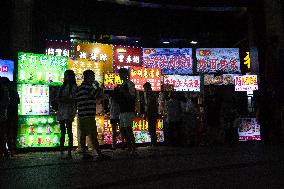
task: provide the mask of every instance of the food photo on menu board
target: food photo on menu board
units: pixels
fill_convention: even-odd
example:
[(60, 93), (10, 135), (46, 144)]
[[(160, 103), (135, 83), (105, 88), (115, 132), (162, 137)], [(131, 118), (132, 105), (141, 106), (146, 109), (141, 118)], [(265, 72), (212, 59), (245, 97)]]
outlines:
[(259, 123), (258, 123), (256, 118), (240, 118), (240, 123), (238, 131), (239, 135), (239, 141), (246, 141), (257, 140), (261, 140), (260, 127)]
[(63, 83), (64, 76), (64, 72), (68, 69), (68, 57), (66, 56), (52, 56), (44, 54), (38, 54), (19, 52), (18, 55), (18, 77), (17, 82), (19, 83), (32, 84), (44, 84), (51, 85), (55, 86), (60, 85)]
[(163, 75), (164, 74), (169, 74), (167, 75), (178, 74), (182, 75), (185, 74), (192, 74), (193, 72), (193, 66), (192, 49), (190, 48), (143, 48), (143, 61), (142, 65), (143, 67), (152, 68), (157, 68), (161, 69)]
[(196, 50), (197, 67), (197, 71), (200, 73), (240, 73), (240, 60), (239, 49), (237, 48), (201, 48)]
[(16, 144), (17, 148), (38, 147), (55, 147), (59, 146), (60, 142), (60, 126), (56, 121), (56, 117), (52, 116), (19, 116), (19, 123), (17, 140)]
[(21, 115), (49, 115), (49, 86), (47, 85), (40, 85), (22, 84), (18, 84), (17, 87), (20, 99), (20, 102), (18, 110), (18, 114)]
[(213, 74), (205, 74), (204, 77), (204, 85), (234, 85), (235, 83), (234, 77), (238, 75), (236, 74), (228, 74), (216, 75), (216, 76)]

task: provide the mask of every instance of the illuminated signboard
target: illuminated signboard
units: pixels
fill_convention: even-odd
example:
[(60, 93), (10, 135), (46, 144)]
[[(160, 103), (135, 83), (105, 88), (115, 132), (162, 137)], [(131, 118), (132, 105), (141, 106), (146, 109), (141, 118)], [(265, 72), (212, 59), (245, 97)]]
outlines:
[(20, 103), (18, 109), (18, 114), (21, 115), (49, 115), (49, 86), (45, 85), (40, 85), (22, 84), (18, 84), (18, 86), (17, 86), (20, 99)]
[(258, 90), (258, 88), (257, 75), (244, 75), (242, 76), (236, 76), (234, 77), (235, 83), (235, 91), (251, 91)]
[(143, 48), (143, 67), (154, 68), (159, 68), (161, 69), (163, 74), (166, 74), (170, 75), (175, 74), (192, 74), (193, 64), (192, 53), (192, 49), (190, 48)]
[(197, 71), (201, 73), (217, 73), (215, 72), (224, 73), (240, 73), (240, 64), (239, 49), (237, 48), (203, 48), (201, 49), (197, 49), (196, 51), (197, 65)]
[(157, 68), (148, 68), (136, 67), (132, 67), (130, 70), (130, 80), (135, 84), (135, 88), (139, 91), (144, 91), (143, 87), (144, 83), (148, 82), (151, 83), (151, 84), (153, 91), (161, 91), (161, 70)]
[(136, 67), (141, 67), (142, 65), (142, 48), (136, 47), (128, 47), (119, 45), (115, 45), (113, 51), (114, 49), (113, 54), (114, 59), (113, 62), (113, 68), (114, 72), (119, 72), (117, 71), (121, 68), (127, 68), (135, 66)]
[(240, 118), (240, 125), (238, 129), (239, 137), (239, 141), (244, 141), (257, 140), (261, 140), (260, 130), (260, 126), (257, 121), (256, 118)]
[(100, 145), (103, 145), (104, 143), (104, 130), (105, 118), (106, 117), (97, 115), (96, 118), (96, 123), (98, 135), (98, 140)]
[(123, 83), (122, 79), (121, 81), (118, 73), (106, 73), (104, 76), (104, 89), (107, 90), (114, 90), (114, 88), (118, 85), (122, 84)]
[[(135, 141), (136, 143), (140, 143), (151, 142), (151, 138), (148, 131), (148, 122), (145, 120), (141, 118), (135, 118), (133, 121), (133, 132), (135, 137)], [(158, 119), (156, 125), (157, 142), (163, 142), (164, 140), (163, 125), (163, 121), (160, 119)]]
[[(112, 136), (112, 127), (110, 123), (110, 119), (105, 119), (104, 130), (104, 144), (111, 144), (113, 143)], [(116, 140), (117, 138), (117, 143), (121, 143), (121, 137), (119, 129), (119, 126), (117, 129), (117, 135)]]
[(113, 67), (112, 62), (113, 64), (113, 46), (111, 45), (96, 43), (84, 43), (80, 44), (75, 44), (74, 58), (78, 58), (91, 60), (97, 63), (102, 63), (104, 72), (111, 72), (113, 71)]
[(164, 75), (164, 82), (165, 86), (172, 85), (173, 85), (175, 91), (200, 91), (200, 76), (192, 76), (174, 75)]
[(61, 85), (63, 81), (64, 77), (64, 72), (67, 70), (68, 66), (68, 57), (60, 56), (51, 56), (43, 54), (24, 53), (20, 52), (19, 54), (18, 52), (18, 83), (35, 84)]
[(11, 60), (4, 60), (0, 59), (0, 76), (2, 77), (6, 77), (11, 81), (13, 81), (13, 76), (14, 66), (14, 62)]
[(19, 116), (19, 120), (18, 135), (17, 142), (16, 144), (18, 148), (35, 147), (55, 147), (60, 145), (60, 126), (56, 121), (56, 117), (54, 116)]
[(46, 53), (47, 55), (58, 56), (65, 56), (70, 57), (71, 53), (71, 43), (70, 41), (54, 40), (47, 40), (46, 43)]
[(82, 83), (83, 79), (83, 72), (86, 70), (90, 70), (94, 71), (96, 82), (97, 80), (99, 84), (102, 85), (103, 81), (103, 63), (101, 62), (97, 62), (86, 59), (77, 59), (69, 58), (68, 61), (68, 69), (72, 70), (75, 72), (76, 76), (76, 80), (78, 85), (79, 85)]
[(235, 84), (234, 80), (234, 76), (238, 76), (235, 74), (224, 74), (216, 76), (213, 75), (215, 74), (205, 74), (204, 77), (204, 85), (233, 85)]
[(251, 62), (250, 57), (250, 52), (246, 52), (246, 57), (244, 59), (244, 64), (247, 65), (247, 68), (250, 69)]

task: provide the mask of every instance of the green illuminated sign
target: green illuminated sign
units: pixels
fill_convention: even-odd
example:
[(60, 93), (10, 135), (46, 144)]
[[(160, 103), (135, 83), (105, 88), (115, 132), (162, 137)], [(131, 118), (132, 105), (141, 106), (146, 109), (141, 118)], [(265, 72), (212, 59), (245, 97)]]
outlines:
[(64, 56), (52, 56), (44, 54), (39, 54), (27, 53), (19, 52), (18, 55), (18, 80), (17, 78), (18, 83), (33, 84), (46, 84), (55, 86), (57, 85), (61, 85), (63, 81), (64, 76), (64, 72), (68, 69), (68, 57)]

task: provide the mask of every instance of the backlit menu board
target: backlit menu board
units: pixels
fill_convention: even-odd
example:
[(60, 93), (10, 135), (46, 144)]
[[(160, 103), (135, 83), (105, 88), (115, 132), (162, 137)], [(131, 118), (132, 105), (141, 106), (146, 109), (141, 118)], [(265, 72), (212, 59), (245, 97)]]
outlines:
[(116, 74), (120, 68), (127, 68), (135, 66), (136, 67), (141, 67), (142, 65), (142, 48), (138, 47), (133, 47), (117, 45), (114, 45), (113, 52), (113, 58), (114, 56), (113, 64), (113, 70)]
[(164, 85), (166, 86), (170, 86), (172, 85), (175, 91), (200, 91), (200, 76), (192, 76), (174, 75), (164, 75)]
[(17, 87), (20, 99), (20, 103), (18, 109), (18, 114), (21, 115), (49, 115), (49, 86), (47, 85), (40, 85), (22, 84), (18, 84)]
[(261, 140), (260, 130), (260, 126), (256, 119), (257, 118), (240, 118), (240, 125), (238, 130), (239, 136), (239, 141), (246, 141), (257, 140)]
[(176, 74), (192, 74), (193, 72), (193, 68), (192, 49), (190, 48), (143, 48), (143, 67), (154, 68), (159, 68), (162, 70), (162, 74), (169, 74), (167, 75)]
[(96, 43), (81, 43), (79, 44), (75, 44), (74, 58), (78, 58), (91, 60), (97, 63), (102, 63), (103, 65), (103, 71), (106, 72), (112, 72), (113, 70), (113, 47), (112, 45)]
[[(105, 119), (104, 122), (105, 120), (104, 124), (105, 122), (104, 127), (104, 144), (111, 144), (113, 143), (112, 136), (112, 127), (110, 123), (110, 119)], [(116, 140), (117, 138), (117, 143), (121, 143), (121, 137), (119, 129), (119, 126), (117, 129), (117, 135)]]
[(258, 90), (258, 88), (257, 75), (244, 75), (242, 76), (236, 76), (234, 77), (235, 81), (235, 91), (251, 91)]
[(19, 116), (19, 120), (18, 135), (17, 142), (16, 144), (17, 148), (36, 147), (56, 147), (60, 145), (60, 127), (58, 123), (56, 121), (56, 117), (52, 116)]
[[(148, 123), (145, 119), (141, 118), (134, 118), (132, 128), (133, 126), (133, 131), (135, 138), (135, 142), (138, 143), (142, 143), (151, 142), (151, 138), (148, 131)], [(163, 122), (161, 119), (158, 119), (156, 125), (157, 142), (164, 142)]]
[(131, 68), (130, 69), (130, 79), (135, 85), (136, 90), (140, 91), (144, 91), (143, 85), (147, 82), (148, 82), (151, 84), (153, 91), (161, 91), (161, 70), (157, 68), (147, 68), (137, 67), (133, 67)]
[[(151, 142), (151, 138), (148, 131), (148, 123), (145, 119), (141, 118), (136, 118), (133, 120), (133, 124), (132, 126), (135, 139), (135, 143), (146, 143)], [(104, 144), (112, 144), (112, 128), (109, 119), (105, 119), (104, 139)], [(163, 122), (162, 119), (157, 119), (156, 127), (157, 141), (158, 142), (164, 142)], [(120, 143), (121, 141), (121, 137), (119, 132), (119, 128), (118, 127), (117, 134), (117, 142)]]
[(18, 52), (18, 83), (33, 84), (40, 84), (57, 85), (61, 85), (63, 81), (64, 77), (64, 73), (68, 68), (68, 57), (64, 56), (52, 56), (43, 54), (39, 54), (27, 53), (20, 52), (19, 54)]
[(0, 76), (2, 77), (6, 77), (11, 81), (13, 81), (14, 64), (15, 63), (11, 60), (4, 60), (0, 59)]
[(118, 73), (106, 73), (104, 76), (104, 90), (114, 90), (114, 88), (118, 85), (122, 84), (123, 82), (120, 78)]
[(76, 76), (76, 80), (78, 85), (80, 85), (83, 81), (83, 72), (86, 70), (90, 70), (94, 71), (96, 82), (97, 80), (99, 84), (102, 85), (103, 81), (103, 63), (101, 62), (96, 62), (91, 60), (85, 59), (79, 59), (69, 58), (68, 61), (68, 69), (72, 70), (75, 72)]
[(197, 66), (197, 71), (201, 73), (240, 73), (240, 62), (239, 49), (237, 48), (201, 48), (196, 50)]

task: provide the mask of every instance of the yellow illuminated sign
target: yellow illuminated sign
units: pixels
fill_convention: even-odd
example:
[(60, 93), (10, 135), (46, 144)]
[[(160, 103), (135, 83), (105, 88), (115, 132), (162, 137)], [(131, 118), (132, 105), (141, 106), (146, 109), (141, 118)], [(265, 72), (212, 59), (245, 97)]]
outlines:
[(244, 59), (245, 62), (243, 63), (248, 66), (247, 67), (250, 69), (250, 63), (251, 65), (250, 58), (250, 52), (246, 52), (247, 55), (246, 56)]

